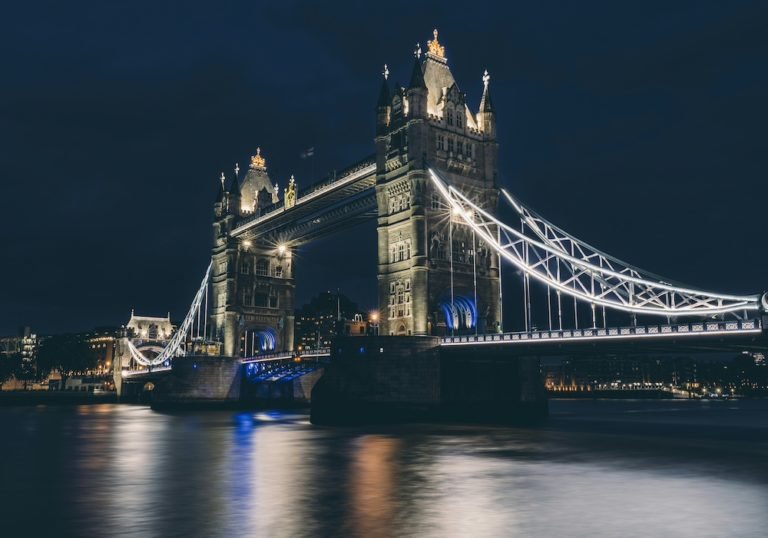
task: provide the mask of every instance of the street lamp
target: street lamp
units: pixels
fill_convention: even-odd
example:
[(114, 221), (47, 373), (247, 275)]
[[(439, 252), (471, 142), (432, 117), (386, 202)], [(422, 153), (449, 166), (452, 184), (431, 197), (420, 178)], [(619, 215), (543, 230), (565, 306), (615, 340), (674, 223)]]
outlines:
[(378, 327), (379, 313), (376, 311), (372, 311), (369, 316), (369, 319), (371, 323), (371, 325), (373, 329), (373, 335), (376, 336), (378, 335)]

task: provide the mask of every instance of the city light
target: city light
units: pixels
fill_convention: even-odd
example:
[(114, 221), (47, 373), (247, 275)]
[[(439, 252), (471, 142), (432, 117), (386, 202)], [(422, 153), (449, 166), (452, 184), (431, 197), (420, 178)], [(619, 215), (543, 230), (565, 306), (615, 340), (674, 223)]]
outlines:
[(287, 248), (285, 244), (280, 244), (277, 249), (279, 254), (282, 255), (286, 253)]

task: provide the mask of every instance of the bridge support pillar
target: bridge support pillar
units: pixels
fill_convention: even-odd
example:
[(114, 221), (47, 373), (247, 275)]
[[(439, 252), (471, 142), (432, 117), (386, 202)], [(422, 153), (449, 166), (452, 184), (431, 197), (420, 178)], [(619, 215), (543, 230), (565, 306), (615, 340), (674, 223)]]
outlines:
[(163, 377), (162, 382), (158, 381), (152, 397), (152, 408), (163, 408), (185, 407), (201, 405), (206, 406), (223, 403), (235, 403), (239, 401), (242, 376), (242, 366), (239, 359), (235, 357), (215, 356), (191, 356), (174, 359), (170, 375)]
[(314, 424), (364, 424), (385, 422), (456, 421), (483, 423), (531, 423), (546, 418), (548, 409), (546, 393), (540, 374), (538, 358), (509, 356), (498, 352), (457, 347), (450, 349), (439, 346), (439, 339), (434, 337), (383, 337), (339, 338), (334, 345), (331, 362), (312, 392), (311, 419)]

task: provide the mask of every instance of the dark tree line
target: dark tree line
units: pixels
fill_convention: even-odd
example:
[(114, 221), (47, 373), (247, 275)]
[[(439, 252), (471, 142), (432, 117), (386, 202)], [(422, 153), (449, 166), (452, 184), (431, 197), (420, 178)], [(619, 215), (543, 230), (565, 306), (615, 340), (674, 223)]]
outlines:
[(38, 374), (43, 377), (53, 370), (57, 370), (63, 373), (80, 372), (95, 368), (97, 360), (95, 354), (91, 353), (87, 343), (81, 337), (70, 335), (56, 335), (45, 339), (38, 350), (37, 363)]

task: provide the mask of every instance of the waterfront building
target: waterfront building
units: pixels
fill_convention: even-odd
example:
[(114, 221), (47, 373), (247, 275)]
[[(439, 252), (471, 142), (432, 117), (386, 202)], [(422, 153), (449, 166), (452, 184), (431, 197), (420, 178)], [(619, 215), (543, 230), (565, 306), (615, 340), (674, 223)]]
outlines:
[(359, 334), (366, 335), (367, 327), (365, 317), (359, 310), (356, 304), (343, 294), (326, 291), (316, 296), (295, 312), (295, 331), (296, 339), (295, 344), (303, 349), (316, 349), (330, 346), (333, 338), (339, 334), (355, 335)]

